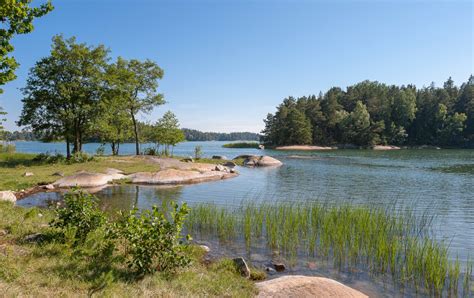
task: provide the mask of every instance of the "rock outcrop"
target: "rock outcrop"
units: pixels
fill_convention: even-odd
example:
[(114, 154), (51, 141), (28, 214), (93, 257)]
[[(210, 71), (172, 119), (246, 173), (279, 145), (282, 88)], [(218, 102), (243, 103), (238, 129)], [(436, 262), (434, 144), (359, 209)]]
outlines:
[(12, 191), (0, 191), (0, 201), (3, 201), (16, 202), (17, 199), (15, 195)]
[(293, 275), (295, 276), (284, 276), (274, 279), (256, 283), (256, 285), (259, 290), (258, 297), (361, 297), (368, 297), (368, 296), (360, 292), (331, 279), (319, 277), (303, 276)]
[(236, 176), (236, 174), (230, 173), (223, 171), (206, 171), (202, 172), (194, 170), (165, 169), (164, 169), (158, 172), (141, 172), (133, 174), (127, 176), (131, 181), (132, 183), (145, 184), (167, 185), (172, 184), (189, 184), (210, 181), (223, 179), (230, 178)]
[(274, 149), (279, 150), (299, 150), (303, 151), (324, 150), (331, 150), (336, 149), (338, 148), (324, 146), (320, 146), (304, 145), (293, 145), (289, 146), (283, 146), (277, 147)]
[(88, 172), (80, 172), (69, 176), (67, 176), (56, 181), (53, 185), (57, 188), (68, 188), (77, 186), (86, 188), (93, 187), (97, 187), (105, 185), (113, 180), (124, 178), (125, 176), (122, 174), (117, 173), (113, 174), (92, 173)]

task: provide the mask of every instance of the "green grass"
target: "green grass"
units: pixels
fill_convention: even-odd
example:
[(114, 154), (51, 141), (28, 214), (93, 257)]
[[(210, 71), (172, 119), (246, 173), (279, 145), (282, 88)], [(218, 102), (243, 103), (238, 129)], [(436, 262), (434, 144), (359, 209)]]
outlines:
[[(255, 242), (265, 242), (270, 251), (277, 250), (291, 260), (301, 256), (314, 256), (333, 261), (335, 267), (341, 269), (364, 268), (372, 274), (391, 275), (400, 286), (408, 285), (435, 296), (445, 293), (458, 294), (458, 289), (463, 288), (468, 289), (470, 272), (460, 273), (460, 262), (449, 262), (447, 246), (430, 238), (430, 218), (426, 216), (417, 218), (410, 212), (397, 213), (391, 210), (360, 206), (328, 206), (316, 202), (300, 203), (254, 203), (248, 202), (236, 209), (228, 209), (211, 204), (202, 204), (192, 207), (187, 223), (187, 228), (192, 234), (210, 237), (216, 237), (222, 241), (238, 241), (242, 238), (249, 250)], [(463, 282), (468, 285), (462, 287)]]
[[(61, 177), (51, 175), (56, 172), (61, 172), (65, 175), (70, 175), (78, 171), (102, 172), (109, 168), (115, 168), (123, 171), (126, 173), (132, 173), (142, 171), (156, 171), (160, 169), (157, 164), (150, 163), (145, 159), (141, 157), (127, 156), (119, 156), (95, 157), (93, 161), (81, 163), (68, 164), (64, 163), (55, 163), (51, 164), (34, 160), (35, 154), (17, 153), (0, 153), (0, 190), (12, 190), (16, 191), (29, 188), (41, 184), (45, 184), (52, 183)], [(31, 172), (35, 175), (28, 177), (23, 177), (24, 172)]]
[(259, 149), (259, 143), (257, 142), (236, 142), (234, 143), (229, 143), (222, 145), (222, 147), (227, 148), (250, 148)]
[[(40, 296), (44, 297), (59, 296), (88, 296), (92, 294), (109, 297), (163, 296), (167, 297), (186, 296), (230, 296), (247, 297), (254, 296), (256, 292), (253, 282), (240, 276), (232, 261), (228, 259), (223, 259), (210, 263), (203, 262), (204, 252), (196, 246), (190, 246), (187, 252), (192, 257), (192, 264), (173, 273), (156, 273), (138, 280), (129, 278), (126, 268), (117, 265), (109, 271), (98, 274), (95, 262), (76, 256), (76, 252), (65, 244), (54, 242), (45, 242), (41, 244), (26, 243), (22, 240), (27, 235), (38, 232), (48, 234), (48, 223), (52, 218), (53, 214), (49, 210), (33, 208), (29, 209), (16, 207), (10, 203), (0, 202), (0, 293), (4, 296)], [(262, 278), (261, 273), (255, 271), (254, 278)]]

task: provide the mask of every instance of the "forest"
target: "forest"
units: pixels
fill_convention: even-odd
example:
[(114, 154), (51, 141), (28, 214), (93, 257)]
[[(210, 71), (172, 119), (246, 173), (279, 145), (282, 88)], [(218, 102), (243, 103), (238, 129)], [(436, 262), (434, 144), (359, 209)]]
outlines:
[(331, 146), (336, 145), (349, 147), (354, 146), (365, 147), (388, 144), (392, 145), (415, 146), (423, 145), (474, 148), (474, 77), (472, 76), (458, 87), (450, 77), (440, 88), (433, 83), (429, 86), (418, 89), (415, 85), (398, 86), (385, 84), (375, 81), (364, 81), (348, 87), (344, 90), (339, 87), (333, 87), (323, 94), (298, 97), (286, 97), (274, 113), (266, 116), (262, 139), (265, 144), (270, 146), (293, 145), (322, 145)]

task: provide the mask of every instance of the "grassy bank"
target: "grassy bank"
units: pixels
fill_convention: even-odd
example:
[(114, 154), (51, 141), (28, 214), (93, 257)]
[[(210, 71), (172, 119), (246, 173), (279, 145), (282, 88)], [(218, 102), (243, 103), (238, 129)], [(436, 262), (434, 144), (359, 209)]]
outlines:
[[(65, 175), (69, 175), (81, 170), (93, 172), (102, 172), (109, 168), (115, 168), (123, 171), (126, 173), (131, 173), (141, 171), (155, 171), (159, 170), (158, 165), (147, 162), (145, 159), (132, 156), (111, 156), (103, 157), (99, 156), (90, 161), (78, 163), (68, 163), (60, 161), (42, 160), (38, 160), (36, 154), (16, 153), (0, 153), (0, 190), (13, 190), (15, 191), (35, 186), (39, 184), (45, 184), (52, 183), (61, 177), (52, 175), (58, 171)], [(24, 172), (32, 172), (33, 176), (24, 177)]]
[(333, 261), (335, 268), (347, 270), (363, 268), (372, 274), (391, 275), (396, 283), (401, 287), (408, 286), (432, 295), (451, 294), (468, 296), (472, 283), (469, 278), (472, 273), (472, 263), (466, 264), (467, 272), (461, 273), (461, 262), (449, 262), (447, 246), (430, 238), (430, 217), (417, 218), (409, 212), (401, 214), (392, 210), (355, 206), (342, 206), (334, 207), (311, 202), (312, 203), (247, 203), (235, 209), (227, 209), (210, 204), (194, 206), (188, 219), (187, 227), (193, 234), (217, 238), (223, 241), (243, 241), (250, 251), (253, 243), (266, 243), (269, 251), (277, 250), (288, 258), (311, 256)]
[(227, 148), (248, 148), (259, 149), (259, 143), (257, 142), (236, 142), (234, 143), (228, 143), (223, 145), (222, 147)]
[[(120, 259), (114, 261), (111, 269), (101, 272), (100, 264), (83, 256), (86, 248), (74, 249), (68, 244), (55, 241), (44, 241), (40, 243), (31, 243), (24, 240), (26, 236), (36, 233), (48, 234), (49, 227), (48, 222), (55, 216), (51, 211), (42, 209), (28, 209), (17, 207), (5, 202), (0, 202), (0, 294), (7, 296), (87, 296), (91, 295), (128, 297), (145, 296), (241, 296), (248, 297), (254, 295), (256, 291), (252, 282), (241, 277), (230, 260), (224, 259), (209, 264), (203, 261), (204, 252), (199, 247), (191, 246), (185, 251), (191, 259), (191, 264), (172, 273), (165, 273), (159, 272), (137, 279), (133, 277)], [(99, 249), (93, 245), (91, 249)]]
[[(10, 190), (17, 191), (40, 185), (51, 183), (61, 178), (52, 174), (59, 172), (65, 175), (70, 175), (79, 171), (102, 172), (109, 168), (113, 168), (121, 170), (126, 174), (138, 172), (157, 171), (160, 169), (158, 164), (150, 162), (146, 157), (140, 156), (94, 156), (93, 159), (80, 162), (67, 162), (54, 156), (50, 156), (47, 158), (38, 158), (37, 154), (15, 153), (0, 153), (0, 190)], [(200, 163), (221, 164), (226, 161), (202, 158), (195, 161)], [(243, 159), (233, 161), (238, 165), (243, 165)], [(31, 172), (34, 176), (23, 176), (27, 172)], [(184, 157), (174, 157), (181, 160)]]

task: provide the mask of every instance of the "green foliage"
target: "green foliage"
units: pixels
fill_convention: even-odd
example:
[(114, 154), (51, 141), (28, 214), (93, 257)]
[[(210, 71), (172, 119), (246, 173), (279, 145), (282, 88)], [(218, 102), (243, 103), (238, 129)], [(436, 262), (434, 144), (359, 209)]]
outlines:
[(156, 123), (152, 128), (150, 134), (149, 140), (156, 144), (157, 151), (159, 151), (160, 144), (164, 147), (161, 153), (162, 155), (169, 156), (171, 152), (170, 151), (170, 145), (172, 149), (176, 144), (185, 141), (185, 137), (183, 132), (179, 127), (179, 123), (177, 118), (171, 111), (167, 111)]
[(197, 145), (196, 147), (195, 145), (194, 152), (194, 158), (197, 159), (201, 159), (203, 154), (202, 147), (201, 145)]
[(73, 243), (81, 243), (85, 241), (89, 233), (103, 226), (106, 222), (106, 216), (98, 209), (97, 200), (95, 197), (79, 189), (75, 189), (65, 194), (64, 199), (64, 206), (56, 209), (56, 215), (50, 225), (63, 231), (64, 238), (73, 240)]
[(115, 98), (120, 98), (121, 108), (129, 114), (133, 128), (133, 135), (135, 139), (136, 147), (136, 155), (140, 154), (139, 141), (140, 143), (140, 137), (136, 115), (141, 112), (146, 113), (150, 112), (155, 107), (164, 104), (163, 95), (157, 92), (158, 86), (158, 80), (162, 78), (164, 74), (163, 70), (154, 62), (150, 60), (140, 61), (135, 59), (127, 60), (119, 57), (115, 63), (109, 66), (109, 75), (114, 77), (112, 90)]
[(47, 152), (48, 153), (41, 153), (36, 155), (32, 160), (37, 163), (44, 164), (55, 164), (59, 163), (68, 164), (83, 163), (87, 162), (94, 161), (94, 156), (92, 156), (84, 152), (78, 152), (74, 153), (68, 160), (63, 154), (57, 153), (52, 154)]
[(188, 264), (190, 260), (183, 252), (183, 245), (180, 243), (181, 231), (185, 218), (189, 211), (188, 207), (185, 203), (180, 207), (175, 203), (173, 210), (170, 214), (170, 219), (167, 218), (164, 212), (160, 210), (157, 206), (153, 206), (151, 211), (146, 210), (139, 214), (137, 209), (131, 211), (127, 214), (122, 214), (122, 218), (116, 223), (115, 230), (117, 235), (126, 241), (127, 250), (130, 255), (128, 262), (129, 267), (133, 268), (137, 273), (142, 274), (151, 273), (155, 271), (170, 271)]
[(102, 45), (95, 47), (81, 43), (77, 43), (75, 38), (64, 39), (61, 35), (54, 36), (50, 55), (39, 60), (30, 71), (26, 86), (22, 91), (24, 95), (23, 101), (23, 108), (18, 124), (22, 126), (30, 126), (34, 133), (44, 140), (66, 140), (68, 158), (70, 154), (69, 144), (74, 143), (73, 152), (78, 152), (82, 150), (83, 138), (91, 128), (92, 120), (99, 116), (97, 105), (101, 97), (102, 89), (102, 74), (106, 65), (108, 50)]
[[(35, 18), (42, 17), (53, 9), (53, 7), (50, 1), (37, 7), (30, 7), (31, 0), (22, 1), (12, 0), (2, 0), (0, 3), (0, 20), (2, 24), (2, 28), (0, 32), (1, 47), (0, 48), (0, 86), (16, 78), (14, 72), (19, 65), (14, 57), (8, 56), (14, 49), (14, 48), (10, 41), (17, 35), (30, 33), (34, 28), (32, 23)], [(0, 94), (4, 91), (0, 88)]]
[(236, 143), (231, 143), (225, 144), (221, 147), (228, 148), (250, 148), (259, 149), (259, 143), (255, 142), (234, 142)]
[[(275, 114), (268, 114), (265, 120), (265, 128), (262, 132), (264, 143), (275, 146), (301, 144), (331, 145), (348, 143), (367, 147), (378, 144), (411, 145), (438, 145), (450, 147), (474, 147), (474, 78), (472, 77), (458, 89), (450, 78), (445, 82), (442, 88), (437, 88), (433, 85), (417, 90), (415, 86), (390, 86), (376, 82), (366, 81), (347, 87), (346, 92), (339, 88), (332, 88), (324, 94), (305, 96), (296, 99), (292, 97), (287, 98), (278, 106)], [(308, 127), (301, 114), (310, 122)], [(313, 132), (308, 143), (308, 131)]]

